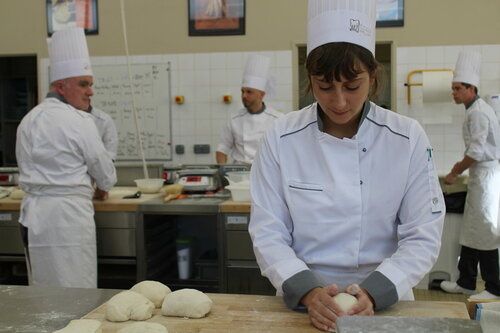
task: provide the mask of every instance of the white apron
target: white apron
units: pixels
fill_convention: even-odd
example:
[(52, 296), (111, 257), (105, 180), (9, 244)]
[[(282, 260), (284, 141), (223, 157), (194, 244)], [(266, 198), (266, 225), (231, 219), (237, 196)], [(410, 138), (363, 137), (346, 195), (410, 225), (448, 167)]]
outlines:
[(500, 168), (499, 161), (492, 161), (476, 162), (470, 169), (469, 173), (467, 194), (464, 211), (464, 220), (462, 226), (460, 237), (460, 244), (474, 249), (485, 250), (493, 250), (500, 247), (499, 205), (500, 199)]
[(28, 238), (29, 264), (31, 273), (30, 284), (44, 286), (58, 286), (78, 288), (97, 288), (97, 265), (96, 234), (93, 205), (91, 199), (82, 195), (70, 195), (58, 196), (53, 194), (47, 195), (41, 193), (33, 194), (27, 193), (22, 202), (21, 209), (20, 223), (28, 228)]

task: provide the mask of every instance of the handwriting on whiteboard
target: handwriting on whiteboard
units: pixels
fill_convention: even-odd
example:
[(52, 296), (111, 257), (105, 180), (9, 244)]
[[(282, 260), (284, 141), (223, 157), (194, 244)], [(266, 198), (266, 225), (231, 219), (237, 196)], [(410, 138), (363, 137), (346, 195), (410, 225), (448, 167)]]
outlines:
[(171, 160), (171, 125), (169, 86), (168, 64), (138, 64), (132, 66), (132, 87), (131, 87), (126, 65), (93, 65), (94, 81), (94, 95), (92, 99), (92, 104), (110, 115), (113, 119), (118, 130), (119, 142), (117, 154), (117, 160), (141, 160), (137, 135), (134, 119), (132, 93), (134, 94), (140, 132), (146, 160)]

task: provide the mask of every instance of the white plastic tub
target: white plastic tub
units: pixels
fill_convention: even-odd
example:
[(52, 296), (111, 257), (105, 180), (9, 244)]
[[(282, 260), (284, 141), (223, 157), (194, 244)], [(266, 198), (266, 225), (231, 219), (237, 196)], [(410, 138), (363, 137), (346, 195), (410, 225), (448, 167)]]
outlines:
[(231, 193), (233, 201), (242, 202), (247, 202), (251, 201), (250, 187), (249, 185), (245, 186), (230, 185), (225, 187), (231, 191)]
[(238, 183), (245, 183), (245, 184), (249, 183), (250, 177), (250, 171), (235, 171), (231, 172), (226, 172), (226, 177), (231, 185), (234, 185)]

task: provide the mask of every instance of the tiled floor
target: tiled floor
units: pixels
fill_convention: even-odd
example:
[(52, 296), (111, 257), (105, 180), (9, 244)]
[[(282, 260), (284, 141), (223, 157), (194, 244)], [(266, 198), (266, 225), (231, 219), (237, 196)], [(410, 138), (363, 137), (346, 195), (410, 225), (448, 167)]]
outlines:
[[(434, 290), (416, 289), (414, 288), (413, 290), (416, 300), (427, 301), (451, 301), (462, 302), (467, 303), (468, 296), (463, 294), (452, 294), (439, 290)], [(484, 281), (478, 281), (476, 289), (477, 293), (481, 292), (484, 288)]]

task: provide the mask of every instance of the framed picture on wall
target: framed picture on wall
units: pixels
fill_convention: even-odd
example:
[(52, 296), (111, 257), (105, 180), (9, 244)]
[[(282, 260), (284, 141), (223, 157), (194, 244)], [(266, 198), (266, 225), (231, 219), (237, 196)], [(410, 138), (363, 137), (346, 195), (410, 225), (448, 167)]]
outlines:
[(98, 34), (98, 23), (97, 0), (46, 0), (47, 24), (48, 35), (51, 36), (56, 31), (75, 26), (84, 28), (85, 34)]
[(188, 0), (189, 30), (189, 36), (211, 36), (234, 35), (245, 35), (245, 0)]
[(404, 25), (404, 0), (377, 0), (376, 27), (396, 27)]

